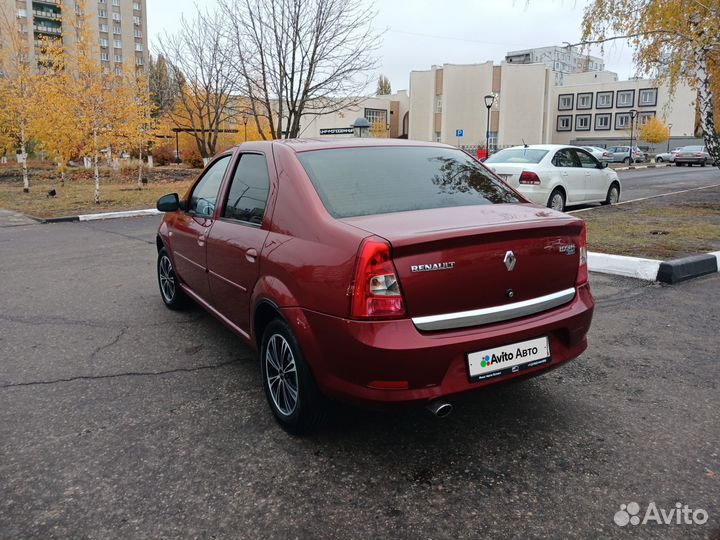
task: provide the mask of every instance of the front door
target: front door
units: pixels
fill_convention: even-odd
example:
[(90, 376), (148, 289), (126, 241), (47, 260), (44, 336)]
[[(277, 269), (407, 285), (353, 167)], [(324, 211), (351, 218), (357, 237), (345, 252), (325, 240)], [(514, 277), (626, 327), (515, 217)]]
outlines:
[(206, 253), (206, 242), (208, 234), (213, 224), (216, 203), (221, 184), (231, 158), (230, 154), (220, 157), (210, 164), (194, 187), (187, 202), (186, 210), (178, 213), (171, 230), (171, 242), (176, 273), (182, 281), (194, 292), (204, 300), (210, 302), (210, 296), (207, 276)]
[(220, 215), (209, 234), (207, 245), (207, 262), (210, 288), (214, 304), (219, 311), (246, 334), (250, 335), (251, 307), (250, 302), (255, 284), (258, 278), (263, 245), (268, 234), (267, 225), (263, 225), (267, 201), (270, 189), (269, 164), (265, 155), (258, 153), (244, 153), (239, 156), (230, 184), (223, 201)]
[(585, 178), (585, 201), (596, 201), (605, 199), (607, 189), (605, 172), (600, 168), (600, 164), (592, 155), (585, 151), (580, 149), (574, 149), (583, 170)]
[(561, 176), (566, 187), (566, 205), (576, 204), (583, 201), (585, 196), (585, 174), (573, 149), (565, 148), (558, 150), (552, 160), (552, 164), (559, 169)]

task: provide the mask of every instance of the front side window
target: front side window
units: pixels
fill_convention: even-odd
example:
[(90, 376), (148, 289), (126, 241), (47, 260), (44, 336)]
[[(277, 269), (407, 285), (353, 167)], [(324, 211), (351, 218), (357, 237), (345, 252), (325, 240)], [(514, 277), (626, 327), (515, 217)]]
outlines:
[(552, 160), (552, 164), (558, 167), (580, 167), (580, 164), (576, 156), (574, 151), (571, 149), (562, 149), (558, 150)]
[(243, 154), (237, 166), (233, 177), (223, 215), (224, 218), (234, 219), (258, 225), (262, 223), (268, 196), (270, 183), (265, 155), (258, 154)]
[(598, 161), (590, 154), (582, 150), (577, 149), (574, 151), (580, 163), (581, 167), (586, 168), (598, 168)]
[(450, 207), (522, 202), (517, 195), (475, 160), (460, 150), (447, 148), (406, 146), (408, 147), (371, 147), (306, 151), (296, 154), (328, 212), (338, 218)]
[(230, 155), (219, 158), (205, 172), (202, 178), (196, 185), (191, 194), (188, 208), (188, 212), (201, 216), (209, 217), (213, 215), (217, 201), (219, 189), (227, 168), (230, 161)]

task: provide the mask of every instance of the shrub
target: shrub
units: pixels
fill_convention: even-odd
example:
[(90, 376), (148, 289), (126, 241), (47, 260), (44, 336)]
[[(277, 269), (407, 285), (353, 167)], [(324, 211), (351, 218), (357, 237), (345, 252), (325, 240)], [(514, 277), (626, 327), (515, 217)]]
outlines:
[(158, 146), (153, 149), (152, 153), (154, 165), (161, 166), (167, 165), (175, 161), (175, 150), (173, 145), (169, 144), (163, 144), (165, 145)]

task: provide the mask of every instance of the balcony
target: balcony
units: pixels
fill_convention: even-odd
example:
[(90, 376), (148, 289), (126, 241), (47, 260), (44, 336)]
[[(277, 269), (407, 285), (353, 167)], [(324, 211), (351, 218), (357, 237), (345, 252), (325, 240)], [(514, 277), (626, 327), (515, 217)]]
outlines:
[(55, 6), (62, 7), (62, 0), (33, 0), (33, 4), (42, 4)]
[(33, 10), (33, 15), (36, 17), (52, 20), (62, 20), (62, 14), (58, 12), (39, 10)]
[(53, 35), (61, 35), (62, 31), (60, 27), (53, 27), (42, 25), (33, 24), (34, 32), (39, 33)]

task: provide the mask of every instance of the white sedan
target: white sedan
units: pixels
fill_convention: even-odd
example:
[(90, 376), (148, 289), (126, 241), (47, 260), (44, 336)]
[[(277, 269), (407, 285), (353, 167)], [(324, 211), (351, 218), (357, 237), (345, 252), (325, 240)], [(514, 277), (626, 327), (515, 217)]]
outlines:
[(606, 163), (602, 163), (582, 148), (563, 145), (530, 145), (504, 149), (486, 159), (483, 163), (493, 172), (531, 201), (561, 211), (567, 206), (590, 203), (614, 204), (620, 200), (621, 184), (616, 172), (608, 168)]

